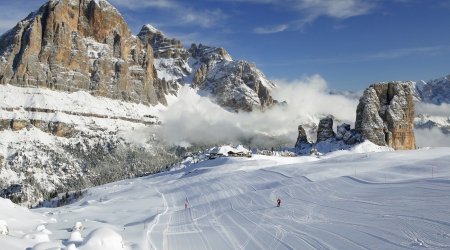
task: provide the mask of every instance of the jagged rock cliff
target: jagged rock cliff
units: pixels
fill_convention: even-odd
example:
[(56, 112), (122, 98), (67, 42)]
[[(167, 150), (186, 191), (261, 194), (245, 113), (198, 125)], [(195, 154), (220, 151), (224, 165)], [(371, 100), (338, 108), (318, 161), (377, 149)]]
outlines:
[(160, 103), (166, 104), (165, 96), (161, 93), (162, 83), (155, 81), (156, 73), (153, 64), (153, 52), (152, 47), (142, 43), (138, 37), (132, 35), (126, 23), (118, 11), (105, 0), (52, 0), (20, 22), (12, 29), (0, 37), (0, 83), (24, 87), (48, 88), (54, 90), (73, 92), (79, 90), (85, 90), (96, 95), (138, 103), (150, 104), (154, 105)]
[(357, 108), (355, 127), (356, 132), (360, 134), (362, 139), (366, 139), (378, 145), (383, 146), (387, 145), (397, 150), (410, 150), (415, 149), (414, 124), (414, 109), (413, 92), (408, 83), (400, 82), (396, 82), (384, 83), (386, 82), (372, 85), (364, 91)]
[(188, 82), (193, 87), (209, 92), (211, 97), (220, 105), (235, 111), (244, 110), (242, 111), (263, 110), (278, 102), (273, 99), (270, 93), (275, 87), (273, 83), (267, 80), (262, 72), (257, 69), (255, 65), (242, 60), (233, 60), (226, 50), (223, 48), (192, 44), (189, 50), (186, 50), (181, 42), (175, 39), (170, 39), (161, 32), (150, 25), (145, 25), (142, 29), (138, 36), (140, 37), (144, 44), (150, 44), (154, 50), (155, 64), (159, 77), (169, 84), (172, 88), (176, 88), (176, 84), (183, 85)]
[(333, 120), (331, 116), (327, 116), (327, 117), (320, 120), (318, 127), (317, 138), (317, 142), (325, 141), (331, 138), (333, 138), (335, 137), (335, 133), (333, 130)]
[(311, 140), (303, 127), (303, 125), (299, 125), (298, 128), (298, 135), (297, 140), (295, 146), (295, 148), (298, 148), (302, 146), (302, 144), (306, 144), (311, 143)]

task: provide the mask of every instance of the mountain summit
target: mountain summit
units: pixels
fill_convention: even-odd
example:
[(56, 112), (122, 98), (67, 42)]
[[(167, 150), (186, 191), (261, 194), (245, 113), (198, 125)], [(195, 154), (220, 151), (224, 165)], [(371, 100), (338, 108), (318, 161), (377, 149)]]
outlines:
[(149, 46), (145, 46), (138, 37), (133, 36), (128, 26), (118, 11), (105, 0), (54, 0), (48, 2), (19, 23), (12, 29), (0, 37), (0, 83), (13, 85), (21, 87), (36, 87), (69, 92), (80, 90), (88, 91), (94, 95), (134, 102), (154, 105), (158, 103), (166, 104), (165, 96), (158, 93), (159, 86), (155, 86), (156, 73), (153, 64), (153, 49)]
[(247, 111), (262, 110), (279, 102), (273, 99), (270, 93), (276, 87), (272, 82), (268, 81), (263, 73), (252, 63), (242, 60), (234, 60), (231, 56), (224, 48), (218, 47), (212, 47), (201, 44), (192, 44), (189, 50), (185, 49), (184, 45), (177, 39), (170, 39), (161, 32), (147, 23), (141, 30), (138, 36), (145, 45), (150, 44), (154, 50), (155, 66), (159, 77), (163, 79), (163, 82), (168, 81), (173, 86), (177, 84), (183, 85), (187, 83), (193, 87), (208, 92), (210, 97), (216, 101), (220, 106), (237, 111), (242, 110)]

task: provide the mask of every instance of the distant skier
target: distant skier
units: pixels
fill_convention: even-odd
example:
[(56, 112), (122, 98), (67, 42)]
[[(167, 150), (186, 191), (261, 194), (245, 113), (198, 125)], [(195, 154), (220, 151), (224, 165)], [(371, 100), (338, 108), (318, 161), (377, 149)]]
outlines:
[(278, 198), (277, 201), (277, 207), (280, 207), (281, 201), (282, 200)]
[(185, 202), (185, 208), (186, 210), (188, 206)]

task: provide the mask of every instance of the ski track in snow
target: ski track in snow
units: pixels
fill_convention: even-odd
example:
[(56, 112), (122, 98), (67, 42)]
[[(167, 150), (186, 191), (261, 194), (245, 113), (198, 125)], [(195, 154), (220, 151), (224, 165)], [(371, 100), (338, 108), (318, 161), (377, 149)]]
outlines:
[[(164, 240), (163, 249), (344, 249), (408, 249), (419, 246), (435, 249), (444, 249), (450, 247), (450, 243), (448, 239), (450, 223), (441, 221), (438, 214), (442, 214), (447, 220), (450, 213), (445, 210), (449, 202), (439, 201), (434, 198), (416, 197), (412, 191), (405, 190), (404, 184), (408, 183), (408, 188), (415, 190), (421, 189), (431, 193), (440, 193), (449, 186), (438, 184), (445, 180), (427, 181), (412, 181), (393, 183), (374, 183), (347, 176), (320, 182), (313, 182), (303, 176), (291, 177), (275, 171), (262, 169), (252, 173), (240, 171), (221, 176), (221, 181), (217, 182), (217, 176), (205, 174), (181, 179), (174, 184), (161, 185), (161, 190), (170, 200), (169, 208), (171, 216), (166, 225)], [(432, 211), (414, 210), (415, 205), (431, 202), (436, 203)], [(399, 198), (398, 203), (405, 203), (401, 210), (396, 206), (391, 206), (392, 199)], [(441, 242), (434, 236), (436, 232), (447, 236)], [(275, 207), (277, 197), (282, 197), (283, 201), (280, 208)], [(190, 206), (184, 210), (184, 201)]]

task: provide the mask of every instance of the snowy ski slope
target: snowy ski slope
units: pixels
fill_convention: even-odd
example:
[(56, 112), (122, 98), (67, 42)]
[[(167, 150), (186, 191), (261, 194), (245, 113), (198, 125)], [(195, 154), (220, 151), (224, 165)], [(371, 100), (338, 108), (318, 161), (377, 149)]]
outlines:
[[(320, 158), (308, 157), (296, 157), (292, 158), (255, 155), (251, 158), (222, 157), (193, 164), (187, 159), (179, 170), (110, 184), (89, 189), (85, 197), (73, 204), (64, 207), (35, 209), (15, 215), (13, 209), (0, 205), (0, 220), (6, 221), (10, 230), (10, 236), (0, 235), (0, 242), (8, 247), (1, 249), (76, 249), (129, 249), (423, 249), (450, 249), (450, 147), (402, 152), (362, 152), (338, 151)], [(94, 245), (90, 231), (102, 227), (111, 229), (122, 237), (124, 246), (105, 245), (107, 241), (98, 240)], [(69, 248), (70, 228), (77, 222), (81, 222), (85, 228), (80, 232), (85, 241), (77, 241)], [(49, 239), (32, 240), (23, 236), (34, 232), (38, 225), (45, 225)], [(276, 207), (276, 198), (282, 198), (281, 208)], [(61, 248), (50, 248), (57, 243)], [(37, 247), (31, 248), (42, 241)]]

